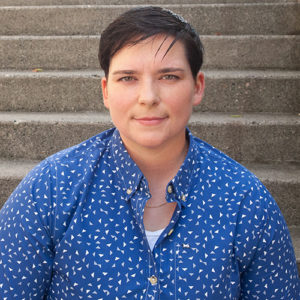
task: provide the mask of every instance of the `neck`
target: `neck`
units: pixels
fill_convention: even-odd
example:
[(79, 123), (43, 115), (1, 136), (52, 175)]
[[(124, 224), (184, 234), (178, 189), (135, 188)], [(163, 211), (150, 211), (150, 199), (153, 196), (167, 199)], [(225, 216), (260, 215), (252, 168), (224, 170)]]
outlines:
[(141, 147), (134, 145), (134, 147), (127, 143), (124, 143), (131, 157), (135, 162), (138, 166), (142, 172), (149, 181), (160, 181), (158, 180), (169, 181), (175, 176), (184, 160), (188, 150), (188, 143), (184, 135), (181, 141), (176, 140), (174, 143), (168, 143), (168, 145), (157, 148)]

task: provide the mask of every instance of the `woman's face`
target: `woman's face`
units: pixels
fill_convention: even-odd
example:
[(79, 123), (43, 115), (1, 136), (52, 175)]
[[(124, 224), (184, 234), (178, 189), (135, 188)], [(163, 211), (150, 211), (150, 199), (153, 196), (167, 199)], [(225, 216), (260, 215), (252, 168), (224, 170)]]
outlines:
[(109, 109), (113, 123), (119, 130), (124, 144), (128, 147), (157, 148), (172, 145), (180, 145), (185, 142), (185, 128), (192, 112), (192, 107), (200, 103), (203, 95), (204, 87), (204, 76), (200, 72), (194, 80), (187, 60), (182, 42), (177, 41), (166, 55), (166, 51), (174, 38), (157, 35), (132, 46), (126, 46), (116, 53), (111, 60), (108, 77), (102, 79), (102, 88), (105, 107)]

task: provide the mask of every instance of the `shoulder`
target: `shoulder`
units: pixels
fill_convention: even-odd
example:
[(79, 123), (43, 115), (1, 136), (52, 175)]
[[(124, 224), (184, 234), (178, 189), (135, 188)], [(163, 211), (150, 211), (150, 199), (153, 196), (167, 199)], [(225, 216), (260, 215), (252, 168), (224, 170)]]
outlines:
[(227, 185), (240, 186), (245, 190), (246, 186), (262, 186), (262, 185), (258, 178), (250, 171), (244, 166), (239, 163), (221, 151), (204, 141), (192, 135), (191, 136), (191, 142), (193, 150), (195, 154), (193, 157), (195, 161), (194, 168), (196, 174), (200, 172), (202, 176), (211, 178), (216, 181)]
[[(35, 166), (23, 179), (19, 185), (16, 191), (30, 188), (31, 189), (35, 186), (46, 186), (47, 182), (53, 186), (55, 186), (57, 181), (63, 176), (64, 172), (68, 171), (75, 176), (77, 172), (81, 173), (81, 169), (85, 169), (89, 165), (91, 165), (97, 161), (109, 147), (112, 134), (113, 136), (114, 129), (109, 129), (76, 145), (60, 151), (46, 158)], [(37, 190), (40, 191), (45, 189), (38, 188)]]
[[(67, 191), (72, 192), (72, 182), (80, 183), (80, 181), (84, 178), (84, 174), (90, 173), (93, 165), (99, 163), (101, 157), (109, 147), (109, 143), (114, 130), (112, 129), (101, 133), (79, 144), (59, 152), (43, 160), (37, 165), (26, 175), (12, 194), (6, 204), (6, 205), (18, 202), (26, 203), (30, 205), (34, 204), (39, 205), (43, 205), (44, 201), (49, 201), (53, 202), (58, 201), (59, 196)], [(49, 203), (49, 207), (53, 207), (53, 203)]]
[(76, 145), (63, 150), (54, 154), (46, 159), (46, 160), (50, 165), (55, 164), (60, 164), (76, 162), (86, 159), (90, 158), (91, 159), (94, 157), (98, 157), (109, 147), (111, 142), (111, 138), (115, 130), (114, 128), (106, 131), (102, 132), (97, 135), (90, 138)]

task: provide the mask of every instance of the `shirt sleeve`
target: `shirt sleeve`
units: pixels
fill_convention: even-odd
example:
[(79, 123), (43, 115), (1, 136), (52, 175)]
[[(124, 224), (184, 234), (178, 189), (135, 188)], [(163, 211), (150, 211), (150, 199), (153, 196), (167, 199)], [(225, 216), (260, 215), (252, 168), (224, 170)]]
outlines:
[(53, 256), (53, 247), (51, 229), (53, 226), (53, 201), (51, 176), (48, 164), (45, 160), (30, 172), (22, 181), (4, 205), (0, 212), (0, 299), (43, 299), (47, 292), (51, 279)]
[(252, 299), (281, 299), (300, 300), (300, 285), (295, 256), (291, 238), (285, 221), (275, 201), (269, 193), (261, 183), (258, 181), (248, 192), (241, 204), (238, 219), (235, 246), (235, 251), (239, 264), (241, 283), (241, 300)]

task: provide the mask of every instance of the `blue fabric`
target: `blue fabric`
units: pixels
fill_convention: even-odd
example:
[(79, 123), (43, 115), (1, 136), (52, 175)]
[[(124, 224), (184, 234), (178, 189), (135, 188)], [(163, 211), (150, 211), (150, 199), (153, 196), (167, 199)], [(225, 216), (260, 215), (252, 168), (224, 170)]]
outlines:
[(160, 236), (152, 253), (149, 248), (143, 224), (143, 212), (145, 204), (150, 195), (146, 180), (123, 146), (117, 129), (111, 129), (78, 145), (55, 154), (42, 162), (28, 174), (13, 193), (0, 212), (0, 299), (190, 299), (299, 299), (299, 281), (291, 240), (284, 220), (274, 200), (258, 179), (243, 167), (208, 144), (189, 134), (189, 152), (180, 170), (169, 184), (172, 188), (171, 193), (166, 190), (166, 200), (178, 204), (170, 223)]

